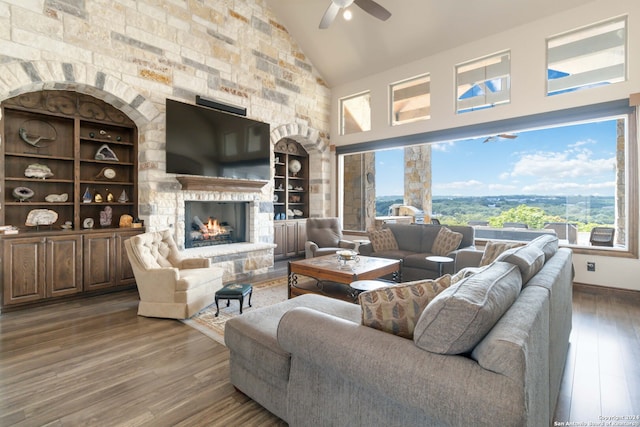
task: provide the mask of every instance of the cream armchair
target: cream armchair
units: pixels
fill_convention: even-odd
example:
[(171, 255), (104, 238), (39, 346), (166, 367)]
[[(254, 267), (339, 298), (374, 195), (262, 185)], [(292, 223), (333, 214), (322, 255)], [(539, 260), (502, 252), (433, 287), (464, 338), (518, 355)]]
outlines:
[(125, 246), (135, 277), (140, 297), (140, 302), (138, 308), (138, 315), (150, 317), (157, 317), (181, 319), (188, 318), (214, 302), (215, 292), (222, 287), (223, 269), (210, 266), (210, 260), (205, 258), (183, 258), (170, 232), (166, 231), (148, 232), (132, 237), (125, 241)]

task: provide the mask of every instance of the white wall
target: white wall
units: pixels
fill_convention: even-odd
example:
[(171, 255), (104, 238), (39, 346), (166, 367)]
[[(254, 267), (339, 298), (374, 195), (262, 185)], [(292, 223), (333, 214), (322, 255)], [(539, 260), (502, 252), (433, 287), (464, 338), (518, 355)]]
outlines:
[[(331, 127), (333, 144), (340, 146), (506, 119), (626, 98), (631, 94), (640, 92), (640, 0), (598, 0), (581, 7), (547, 18), (407, 64), (395, 67), (385, 72), (332, 88)], [(628, 15), (628, 78), (626, 82), (549, 97), (545, 95), (546, 65), (545, 40), (549, 36), (622, 15)], [(455, 65), (470, 60), (505, 50), (511, 50), (511, 102), (507, 105), (460, 115), (455, 114)], [(426, 72), (431, 73), (431, 116), (429, 120), (393, 127), (389, 125), (388, 105), (389, 101), (388, 87), (390, 83)], [(575, 281), (581, 283), (640, 290), (640, 261), (636, 259), (583, 255), (575, 254), (574, 259), (576, 274)], [(371, 90), (372, 131), (342, 136), (338, 132), (339, 98), (367, 90)], [(586, 261), (596, 261), (596, 272), (586, 272)], [(638, 217), (638, 212), (631, 212), (630, 216)]]

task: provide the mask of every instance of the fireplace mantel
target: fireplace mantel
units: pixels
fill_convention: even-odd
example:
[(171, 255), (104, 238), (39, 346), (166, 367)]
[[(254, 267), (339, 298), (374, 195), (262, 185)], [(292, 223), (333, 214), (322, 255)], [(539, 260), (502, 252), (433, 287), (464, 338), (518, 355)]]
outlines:
[(208, 177), (194, 176), (177, 176), (176, 178), (182, 186), (182, 190), (205, 191), (234, 192), (257, 192), (268, 183), (268, 181), (260, 180), (237, 179), (229, 178)]

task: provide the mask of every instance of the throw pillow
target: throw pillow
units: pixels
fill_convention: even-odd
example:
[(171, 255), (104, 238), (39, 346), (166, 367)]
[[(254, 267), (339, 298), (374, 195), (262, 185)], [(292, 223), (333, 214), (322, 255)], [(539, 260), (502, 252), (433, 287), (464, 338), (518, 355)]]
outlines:
[(559, 246), (559, 241), (557, 236), (553, 235), (543, 235), (531, 241), (528, 245), (537, 247), (542, 250), (545, 255), (545, 262), (555, 255), (558, 250)]
[(368, 236), (373, 248), (373, 252), (377, 252), (393, 250), (398, 250), (398, 245), (393, 233), (390, 229), (385, 228), (369, 231)]
[(518, 267), (509, 263), (495, 262), (490, 266), (446, 289), (436, 296), (420, 315), (414, 331), (414, 341), (417, 346), (428, 351), (441, 354), (461, 354), (470, 352), (485, 336), (515, 301), (520, 293), (522, 281)]
[(451, 284), (451, 275), (445, 275), (437, 279), (413, 281), (361, 293), (358, 298), (362, 309), (362, 324), (379, 330), (406, 338), (412, 339), (415, 325), (420, 315), (428, 303)]
[(545, 261), (545, 255), (540, 248), (529, 244), (518, 248), (512, 248), (500, 254), (496, 260), (510, 263), (519, 267), (521, 273), (523, 285), (525, 284), (543, 268)]
[(480, 262), (479, 266), (485, 266), (490, 264), (501, 254), (505, 251), (512, 248), (524, 245), (524, 243), (503, 242), (495, 241), (488, 241), (485, 246), (482, 258)]
[(431, 250), (432, 253), (441, 256), (447, 256), (451, 252), (457, 249), (461, 242), (463, 237), (461, 233), (453, 232), (449, 228), (445, 227), (441, 227), (440, 231), (436, 237)]

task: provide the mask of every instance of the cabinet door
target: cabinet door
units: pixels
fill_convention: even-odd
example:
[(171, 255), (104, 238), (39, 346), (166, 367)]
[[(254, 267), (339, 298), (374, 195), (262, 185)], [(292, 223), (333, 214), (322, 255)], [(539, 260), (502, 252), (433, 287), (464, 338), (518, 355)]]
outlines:
[(88, 291), (100, 289), (104, 289), (116, 286), (116, 256), (114, 235), (111, 233), (102, 233), (93, 235), (85, 235), (83, 245), (84, 267), (84, 290)]
[(39, 300), (45, 297), (45, 261), (44, 238), (33, 237), (35, 238), (13, 239), (3, 241), (3, 298), (3, 305), (17, 304)]
[(306, 231), (306, 220), (301, 220), (297, 222), (297, 230), (298, 252), (298, 256), (305, 256), (305, 244), (307, 240)]
[(293, 221), (286, 221), (286, 257), (294, 257), (298, 252), (298, 237), (297, 222)]
[(284, 258), (286, 253), (285, 247), (286, 245), (286, 228), (284, 223), (280, 222), (276, 222), (274, 225), (274, 242), (277, 246), (274, 249), (274, 258), (277, 259)]
[(82, 265), (81, 261), (82, 243), (81, 236), (77, 235), (73, 236), (66, 236), (48, 237), (46, 243), (46, 297), (53, 297), (74, 294), (82, 291)]
[(135, 282), (135, 278), (124, 244), (125, 240), (126, 240), (138, 233), (125, 233), (116, 235), (116, 256), (117, 264), (116, 268), (117, 272), (117, 286), (123, 286), (131, 284)]

